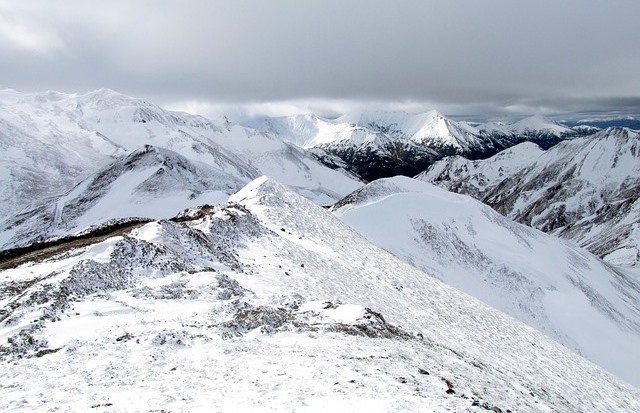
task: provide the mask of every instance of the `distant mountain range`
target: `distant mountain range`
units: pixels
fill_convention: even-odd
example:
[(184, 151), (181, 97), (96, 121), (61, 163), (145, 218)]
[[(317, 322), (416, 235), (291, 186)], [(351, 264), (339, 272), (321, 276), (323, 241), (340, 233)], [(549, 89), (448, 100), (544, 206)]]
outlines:
[(593, 133), (598, 128), (580, 126), (573, 129), (538, 115), (526, 118), (514, 123), (490, 123), (478, 124), (461, 121), (454, 121), (435, 111), (412, 114), (401, 112), (369, 112), (348, 114), (333, 120), (307, 115), (265, 119), (251, 126), (312, 151), (328, 165), (342, 165), (367, 181), (400, 174), (410, 176), (420, 173), (436, 161), (446, 156), (459, 155), (469, 159), (487, 158), (504, 149), (525, 141), (533, 142), (546, 149), (564, 140)]
[(636, 130), (640, 130), (640, 118), (629, 116), (624, 117), (598, 118), (588, 119), (588, 118), (577, 120), (572, 120), (561, 122), (565, 125), (572, 128), (583, 127), (603, 129), (613, 127), (623, 127)]

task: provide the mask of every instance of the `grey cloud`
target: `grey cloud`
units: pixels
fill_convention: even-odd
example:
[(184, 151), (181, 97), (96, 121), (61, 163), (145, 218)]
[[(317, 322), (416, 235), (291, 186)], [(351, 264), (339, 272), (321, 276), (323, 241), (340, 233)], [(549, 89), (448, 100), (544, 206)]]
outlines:
[[(508, 112), (510, 107), (552, 108), (562, 111), (574, 106), (593, 104), (603, 108), (640, 97), (640, 50), (635, 21), (640, 12), (640, 2), (629, 0), (606, 2), (598, 0), (474, 1), (367, 1), (363, 0), (287, 1), (112, 1), (108, 2), (64, 1), (0, 2), (2, 17), (28, 30), (34, 27), (56, 39), (48, 54), (12, 46), (11, 39), (0, 31), (0, 53), (4, 61), (0, 69), (1, 85), (23, 90), (57, 89), (75, 92), (107, 86), (125, 93), (167, 102), (195, 100), (227, 104), (239, 104), (308, 99), (396, 102), (409, 101), (430, 102), (447, 107), (494, 108)], [(623, 106), (638, 109), (634, 102)]]

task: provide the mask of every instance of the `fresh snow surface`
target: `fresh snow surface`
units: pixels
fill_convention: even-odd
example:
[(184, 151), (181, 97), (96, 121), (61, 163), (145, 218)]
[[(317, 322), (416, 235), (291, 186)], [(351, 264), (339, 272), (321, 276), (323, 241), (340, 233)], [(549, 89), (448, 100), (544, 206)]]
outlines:
[(154, 221), (127, 235), (0, 272), (0, 338), (12, 340), (1, 348), (1, 411), (328, 411), (458, 411), (475, 412), (492, 411), (563, 412), (596, 411), (632, 412), (640, 410), (640, 392), (529, 327), (448, 286), (366, 241), (328, 212), (273, 181), (262, 177), (231, 197), (230, 206), (186, 211), (177, 222)]
[(590, 136), (563, 142), (543, 152), (523, 143), (486, 160), (470, 161), (460, 157), (444, 159), (436, 163), (417, 178), (459, 193), (468, 194), (486, 203), (509, 218), (575, 242), (615, 265), (636, 266), (640, 265), (640, 244), (636, 230), (640, 222), (640, 145), (640, 133), (624, 128), (609, 128)]
[(427, 183), (404, 177), (377, 180), (355, 192), (336, 205), (336, 215), (375, 244), (441, 280), (528, 324), (631, 383), (640, 384), (640, 281), (606, 264), (588, 252), (547, 234), (513, 222), (470, 197), (451, 193)]

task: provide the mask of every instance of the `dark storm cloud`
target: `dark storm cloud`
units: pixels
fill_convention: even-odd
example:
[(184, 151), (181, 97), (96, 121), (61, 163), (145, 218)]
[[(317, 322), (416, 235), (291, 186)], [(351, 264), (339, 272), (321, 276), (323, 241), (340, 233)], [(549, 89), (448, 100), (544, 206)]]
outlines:
[(21, 90), (61, 89), (70, 92), (105, 87), (163, 102), (209, 102), (217, 105), (291, 101), (408, 102), (430, 104), (463, 110), (536, 111), (567, 110), (574, 106), (593, 105), (602, 108), (621, 106), (640, 111), (637, 100), (640, 95), (640, 50), (636, 19), (640, 12), (638, 0), (535, 0), (369, 1), (364, 0), (284, 1), (159, 1), (0, 1), (0, 84)]

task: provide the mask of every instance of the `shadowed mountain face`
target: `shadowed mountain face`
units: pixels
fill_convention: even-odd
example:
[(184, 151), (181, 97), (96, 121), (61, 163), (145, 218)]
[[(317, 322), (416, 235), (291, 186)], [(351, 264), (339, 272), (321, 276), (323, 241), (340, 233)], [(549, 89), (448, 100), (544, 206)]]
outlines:
[(526, 144), (517, 146), (486, 160), (471, 161), (458, 157), (443, 159), (417, 178), (456, 192), (468, 194), (486, 203), (502, 214), (517, 221), (573, 241), (612, 263), (635, 266), (640, 262), (640, 234), (637, 229), (640, 224), (640, 137), (637, 132), (623, 128), (610, 128), (590, 136), (563, 142), (545, 152)]

